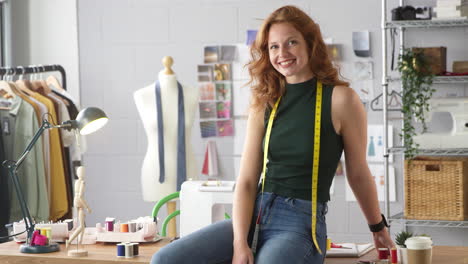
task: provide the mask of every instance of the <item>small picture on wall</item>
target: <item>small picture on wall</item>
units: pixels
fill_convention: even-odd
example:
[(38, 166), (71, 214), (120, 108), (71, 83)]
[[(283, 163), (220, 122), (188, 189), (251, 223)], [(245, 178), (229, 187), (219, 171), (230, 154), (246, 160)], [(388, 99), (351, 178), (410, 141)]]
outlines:
[(224, 102), (218, 102), (217, 105), (217, 117), (220, 118), (231, 118), (230, 109), (231, 103), (230, 101), (226, 101)]
[(217, 121), (217, 132), (219, 137), (229, 136), (233, 136), (233, 121), (231, 120), (227, 120), (223, 121)]
[(215, 121), (206, 121), (204, 122), (200, 122), (200, 124), (201, 134), (202, 138), (212, 137), (216, 137), (217, 135), (217, 125)]
[(219, 61), (218, 54), (218, 46), (206, 46), (204, 49), (204, 63), (215, 63)]
[(216, 103), (214, 102), (200, 102), (199, 104), (200, 118), (203, 119), (217, 118), (216, 107)]
[(246, 43), (248, 46), (252, 45), (256, 38), (257, 32), (257, 30), (247, 30), (247, 34)]
[(214, 76), (216, 81), (220, 81), (231, 80), (231, 68), (230, 64), (215, 64), (214, 72)]
[(213, 81), (213, 66), (209, 65), (198, 65), (198, 81), (201, 82), (209, 82)]
[(221, 46), (221, 61), (224, 62), (232, 62), (235, 60), (236, 54), (236, 46)]
[(200, 96), (200, 100), (204, 101), (209, 100), (215, 100), (215, 87), (214, 83), (203, 83), (199, 85)]
[[(367, 149), (366, 147), (367, 155), (367, 161), (371, 161), (382, 162), (384, 161), (383, 133), (384, 129), (383, 125), (368, 125), (367, 134)], [(391, 125), (389, 125), (388, 134), (388, 146), (391, 147), (393, 146), (393, 129)], [(389, 155), (389, 162), (393, 162), (393, 155)]]
[(231, 83), (225, 82), (227, 83), (217, 83), (215, 84), (216, 88), (216, 100), (222, 101), (231, 99)]

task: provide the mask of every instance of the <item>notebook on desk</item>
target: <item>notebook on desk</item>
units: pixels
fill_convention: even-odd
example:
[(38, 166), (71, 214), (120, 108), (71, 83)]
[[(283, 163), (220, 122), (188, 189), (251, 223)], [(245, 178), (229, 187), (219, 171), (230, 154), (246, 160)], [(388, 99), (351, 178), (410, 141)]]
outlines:
[(336, 245), (339, 245), (343, 247), (341, 248), (332, 248), (326, 252), (326, 257), (359, 257), (367, 253), (375, 247), (372, 243), (363, 244), (349, 243), (340, 243)]

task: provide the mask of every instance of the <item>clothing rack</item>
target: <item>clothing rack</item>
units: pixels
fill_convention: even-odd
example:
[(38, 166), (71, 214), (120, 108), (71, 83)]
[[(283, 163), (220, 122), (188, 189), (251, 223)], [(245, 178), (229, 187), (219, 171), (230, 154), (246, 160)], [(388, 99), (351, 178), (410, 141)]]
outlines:
[(9, 75), (15, 75), (30, 74), (35, 73), (52, 72), (56, 71), (60, 72), (62, 81), (62, 88), (66, 90), (66, 74), (65, 70), (61, 65), (55, 64), (53, 65), (34, 65), (30, 66), (4, 67), (0, 68), (0, 76)]

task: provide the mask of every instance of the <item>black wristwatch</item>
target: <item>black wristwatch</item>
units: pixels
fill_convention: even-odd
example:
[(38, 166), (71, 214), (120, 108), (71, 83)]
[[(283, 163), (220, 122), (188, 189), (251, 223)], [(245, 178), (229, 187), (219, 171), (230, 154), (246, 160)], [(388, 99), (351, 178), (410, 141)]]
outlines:
[(369, 228), (371, 232), (377, 232), (381, 231), (385, 227), (390, 227), (390, 225), (388, 224), (386, 219), (384, 215), (382, 214), (381, 213), (382, 219), (382, 221), (377, 224), (371, 225), (369, 225)]

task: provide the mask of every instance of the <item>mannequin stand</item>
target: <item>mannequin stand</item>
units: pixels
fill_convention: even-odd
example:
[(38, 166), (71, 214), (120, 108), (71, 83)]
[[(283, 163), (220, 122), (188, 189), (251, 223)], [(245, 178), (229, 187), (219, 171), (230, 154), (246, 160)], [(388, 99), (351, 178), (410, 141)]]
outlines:
[[(168, 236), (172, 238), (177, 237), (177, 234), (176, 221), (174, 217), (170, 222), (169, 220), (168, 229)], [(169, 201), (171, 202), (167, 202), (167, 209), (168, 215), (169, 215), (176, 211), (176, 202), (174, 201)]]

